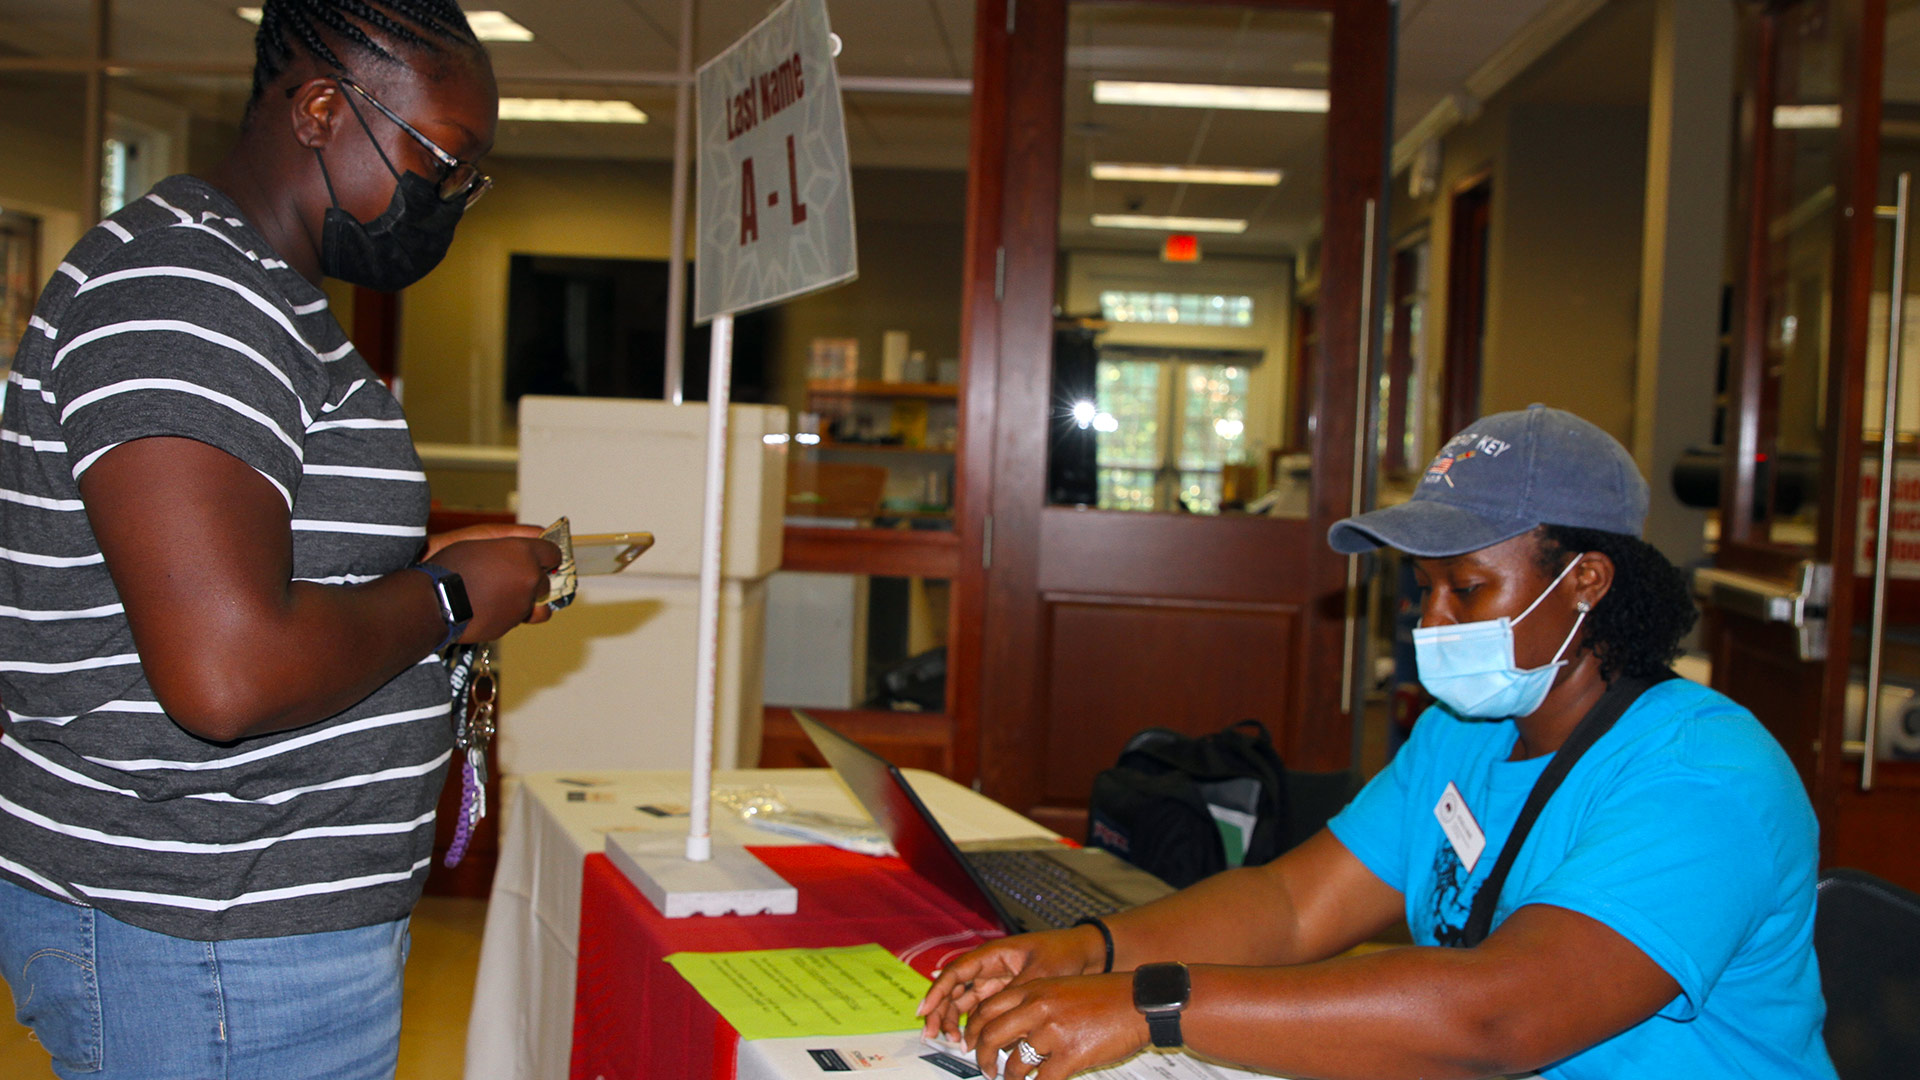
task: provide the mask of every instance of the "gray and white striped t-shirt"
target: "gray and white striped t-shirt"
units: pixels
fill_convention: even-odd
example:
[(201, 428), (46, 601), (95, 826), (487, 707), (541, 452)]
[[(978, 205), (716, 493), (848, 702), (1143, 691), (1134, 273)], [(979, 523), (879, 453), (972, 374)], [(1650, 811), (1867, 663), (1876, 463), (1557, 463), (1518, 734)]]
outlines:
[(346, 339), (320, 291), (278, 259), (225, 195), (194, 177), (173, 177), (84, 236), (50, 280), (15, 359), (0, 420), (0, 776), (0, 875), (157, 932), (204, 940), (330, 931), (402, 918), (417, 900), (431, 851), (435, 802), (450, 758), (448, 680), (430, 656), (340, 715), (299, 729), (217, 745), (188, 733), (165, 715), (141, 668), (127, 620), (87, 519), (77, 481), (106, 450), (147, 436), (189, 437), (228, 452), (264, 476), (288, 503), (296, 579), (350, 586), (406, 567), (423, 542), (429, 495), (400, 407)]

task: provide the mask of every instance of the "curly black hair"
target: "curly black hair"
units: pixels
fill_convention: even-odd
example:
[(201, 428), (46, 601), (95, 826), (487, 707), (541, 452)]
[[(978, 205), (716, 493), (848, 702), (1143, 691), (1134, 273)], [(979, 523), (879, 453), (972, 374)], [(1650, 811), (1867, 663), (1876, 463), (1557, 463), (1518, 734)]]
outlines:
[(1618, 676), (1653, 678), (1665, 673), (1681, 651), (1681, 642), (1699, 617), (1685, 577), (1659, 550), (1640, 538), (1609, 531), (1545, 524), (1536, 529), (1538, 566), (1549, 577), (1560, 574), (1575, 555), (1592, 551), (1606, 556), (1614, 565), (1613, 585), (1585, 620), (1585, 647), (1598, 655), (1602, 678), (1609, 681)]

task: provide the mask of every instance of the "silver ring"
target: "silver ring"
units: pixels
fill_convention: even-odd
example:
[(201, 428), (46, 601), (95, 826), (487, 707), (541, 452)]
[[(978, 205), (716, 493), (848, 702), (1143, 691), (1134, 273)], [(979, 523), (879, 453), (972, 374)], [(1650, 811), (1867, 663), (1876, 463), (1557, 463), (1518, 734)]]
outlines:
[(1022, 1062), (1030, 1066), (1038, 1066), (1046, 1060), (1048, 1055), (1038, 1052), (1024, 1037), (1016, 1041), (1015, 1047)]

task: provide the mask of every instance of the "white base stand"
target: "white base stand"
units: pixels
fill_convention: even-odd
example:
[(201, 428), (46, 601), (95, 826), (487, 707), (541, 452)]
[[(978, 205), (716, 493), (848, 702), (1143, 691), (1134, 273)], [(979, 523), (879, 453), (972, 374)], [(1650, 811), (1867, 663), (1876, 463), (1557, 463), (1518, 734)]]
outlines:
[(687, 859), (686, 838), (677, 834), (625, 832), (607, 834), (606, 855), (666, 918), (681, 918), (696, 915), (796, 914), (797, 890), (741, 846), (722, 843), (714, 847), (710, 861), (694, 862)]

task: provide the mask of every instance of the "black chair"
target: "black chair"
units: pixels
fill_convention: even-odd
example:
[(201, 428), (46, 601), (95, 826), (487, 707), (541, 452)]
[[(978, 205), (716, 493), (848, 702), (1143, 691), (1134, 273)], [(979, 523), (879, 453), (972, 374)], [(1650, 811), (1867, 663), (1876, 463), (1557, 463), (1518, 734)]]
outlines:
[(1815, 944), (1827, 1006), (1825, 1039), (1840, 1080), (1881, 1080), (1898, 1077), (1920, 1077), (1920, 896), (1860, 871), (1841, 868), (1824, 874), (1818, 884)]

